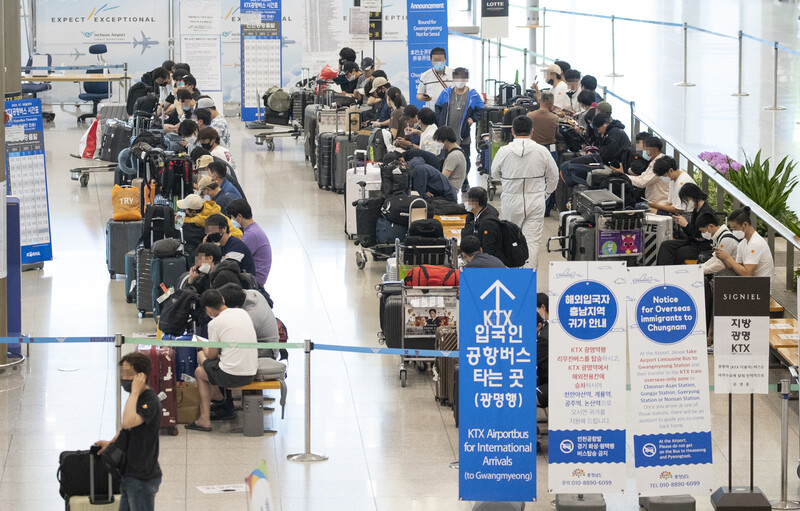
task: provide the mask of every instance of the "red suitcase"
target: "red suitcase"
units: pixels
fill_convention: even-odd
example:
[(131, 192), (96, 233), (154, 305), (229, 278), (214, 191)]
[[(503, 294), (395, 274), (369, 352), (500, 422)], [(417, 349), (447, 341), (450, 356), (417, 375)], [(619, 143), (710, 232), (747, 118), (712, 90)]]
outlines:
[(164, 347), (140, 345), (138, 350), (149, 355), (151, 363), (151, 369), (148, 384), (159, 397), (162, 406), (161, 429), (165, 429), (172, 435), (178, 435), (177, 422), (177, 403), (176, 392), (175, 359), (174, 349), (170, 347)]

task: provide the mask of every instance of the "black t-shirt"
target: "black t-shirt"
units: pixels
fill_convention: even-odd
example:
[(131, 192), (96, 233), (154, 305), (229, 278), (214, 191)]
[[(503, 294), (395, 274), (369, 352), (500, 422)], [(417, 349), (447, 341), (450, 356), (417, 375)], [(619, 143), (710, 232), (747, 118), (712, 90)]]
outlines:
[(126, 452), (126, 465), (121, 475), (132, 477), (144, 481), (148, 481), (160, 477), (162, 473), (158, 462), (159, 448), (159, 432), (162, 409), (161, 404), (156, 394), (149, 388), (140, 394), (137, 403), (137, 412), (143, 419), (143, 423), (133, 428), (121, 431), (116, 444)]

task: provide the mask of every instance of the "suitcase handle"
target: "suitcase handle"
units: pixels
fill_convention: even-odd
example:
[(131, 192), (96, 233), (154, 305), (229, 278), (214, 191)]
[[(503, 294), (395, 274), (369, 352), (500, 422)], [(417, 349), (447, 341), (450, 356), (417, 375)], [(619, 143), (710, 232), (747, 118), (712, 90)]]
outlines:
[[(547, 242), (546, 247), (548, 253), (559, 252), (563, 255), (569, 251), (569, 236), (557, 236), (548, 238)], [(565, 246), (562, 248), (552, 249), (550, 245), (552, 241), (566, 241)]]

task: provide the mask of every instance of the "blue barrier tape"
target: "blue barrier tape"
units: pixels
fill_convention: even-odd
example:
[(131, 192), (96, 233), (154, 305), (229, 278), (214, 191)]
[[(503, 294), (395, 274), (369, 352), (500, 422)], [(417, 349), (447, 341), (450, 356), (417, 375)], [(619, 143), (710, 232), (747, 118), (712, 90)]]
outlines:
[(748, 34), (743, 32), (742, 34), (743, 38), (747, 38), (767, 45), (769, 46), (773, 46), (774, 45), (774, 41), (768, 41)]
[(609, 95), (623, 102), (629, 106), (631, 102), (628, 100), (608, 89), (604, 90), (608, 96)]
[(102, 66), (94, 65), (88, 66), (25, 66), (26, 71), (27, 70), (85, 70), (112, 69), (123, 69), (126, 65), (106, 65)]
[(800, 52), (782, 45), (778, 43), (777, 48), (786, 52), (787, 52), (796, 56), (800, 56)]
[(115, 343), (115, 337), (37, 337), (21, 336), (19, 337), (0, 337), (0, 344), (13, 344), (17, 343), (28, 344), (39, 344), (52, 343), (56, 344), (73, 343)]
[(666, 22), (651, 20), (645, 20), (623, 17), (616, 17), (615, 15), (615, 20), (627, 21), (632, 22), (642, 23), (663, 26), (677, 27), (682, 28), (683, 24), (674, 22)]
[(324, 351), (333, 351), (372, 354), (391, 355), (397, 355), (411, 357), (421, 357), (430, 358), (434, 357), (455, 358), (459, 356), (458, 351), (423, 350), (405, 349), (377, 348), (331, 345), (314, 343), (314, 349)]
[(190, 340), (159, 340), (148, 338), (124, 338), (124, 344), (143, 345), (172, 347), (209, 348), (219, 348), (223, 349), (227, 348), (246, 349), (304, 349), (305, 343), (249, 343), (209, 342)]
[(720, 37), (731, 39), (738, 40), (738, 36), (733, 36), (705, 29), (695, 26), (691, 25), (687, 25), (687, 28), (695, 30), (701, 32), (706, 33)]

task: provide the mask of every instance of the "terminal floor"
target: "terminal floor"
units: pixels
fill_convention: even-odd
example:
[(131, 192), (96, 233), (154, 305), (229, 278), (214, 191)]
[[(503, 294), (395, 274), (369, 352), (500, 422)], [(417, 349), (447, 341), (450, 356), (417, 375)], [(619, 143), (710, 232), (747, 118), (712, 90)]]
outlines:
[[(471, 505), (458, 501), (458, 472), (447, 467), (458, 458), (458, 436), (451, 410), (435, 403), (431, 375), (409, 371), (409, 387), (400, 388), (397, 357), (325, 352), (313, 352), (313, 451), (331, 456), (327, 462), (309, 465), (288, 462), (285, 455), (304, 450), (303, 367), (301, 352), (292, 351), (289, 369), (289, 396), (285, 420), (269, 416), (279, 433), (250, 439), (229, 432), (229, 423), (215, 423), (213, 433), (181, 432), (178, 436), (162, 436), (160, 461), (165, 475), (157, 499), (157, 510), (246, 510), (244, 493), (204, 495), (197, 486), (240, 483), (262, 460), (266, 460), (277, 510), (467, 510)], [(291, 340), (377, 347), (378, 303), (374, 288), (384, 270), (382, 263), (370, 262), (364, 270), (356, 269), (353, 245), (343, 235), (343, 196), (317, 189), (310, 166), (303, 161), (303, 144), (281, 138), (274, 153), (255, 145), (253, 137), (238, 120), (232, 120), (234, 147), (240, 178), (252, 203), (255, 216), (270, 237), (274, 252), (273, 269), (268, 282), (277, 314), (288, 326)], [(0, 511), (60, 509), (56, 471), (59, 451), (86, 448), (95, 440), (114, 436), (116, 376), (113, 351), (109, 345), (33, 345), (30, 359), (21, 367), (0, 376)], [(23, 324), (27, 334), (59, 336), (129, 334), (155, 331), (152, 318), (137, 319), (135, 307), (124, 302), (123, 280), (109, 281), (105, 265), (104, 224), (110, 216), (111, 174), (93, 174), (87, 189), (70, 180), (67, 170), (77, 162), (67, 155), (75, 151), (82, 132), (69, 113), (61, 112), (46, 133), (49, 194), (55, 259), (41, 270), (24, 273)], [(755, 482), (772, 497), (779, 496), (780, 399), (772, 395), (756, 397)], [(727, 420), (725, 396), (712, 396), (715, 473), (715, 487), (726, 484)], [(736, 399), (734, 483), (747, 483), (745, 398)], [(794, 472), (798, 454), (797, 402), (790, 403), (790, 495), (797, 495), (799, 484)], [(526, 509), (550, 509), (546, 457), (538, 457), (538, 501)], [(609, 510), (636, 510), (637, 502), (631, 469), (627, 496), (608, 496)], [(538, 287), (545, 289), (548, 271), (543, 264)], [(555, 235), (556, 220), (548, 219), (546, 235)], [(542, 254), (542, 263), (559, 260), (561, 256)], [(700, 497), (698, 509), (711, 509), (707, 498)], [(785, 376), (785, 371), (775, 371), (773, 381)]]

